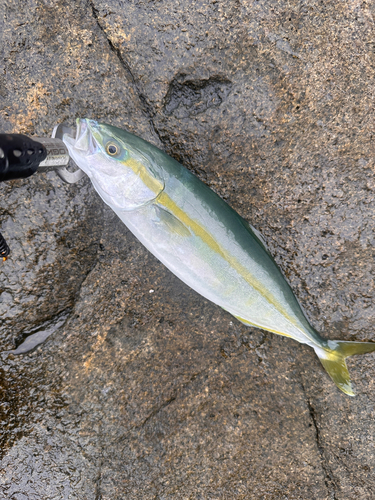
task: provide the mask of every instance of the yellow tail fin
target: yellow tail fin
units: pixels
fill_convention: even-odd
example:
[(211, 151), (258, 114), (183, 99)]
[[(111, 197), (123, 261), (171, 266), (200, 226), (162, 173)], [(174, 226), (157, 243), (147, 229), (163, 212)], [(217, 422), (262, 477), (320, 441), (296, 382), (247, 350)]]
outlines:
[(365, 342), (327, 341), (327, 347), (316, 347), (314, 349), (326, 371), (341, 391), (350, 396), (354, 396), (355, 394), (352, 388), (350, 377), (345, 360), (348, 357), (354, 355), (367, 353), (375, 351), (375, 343)]

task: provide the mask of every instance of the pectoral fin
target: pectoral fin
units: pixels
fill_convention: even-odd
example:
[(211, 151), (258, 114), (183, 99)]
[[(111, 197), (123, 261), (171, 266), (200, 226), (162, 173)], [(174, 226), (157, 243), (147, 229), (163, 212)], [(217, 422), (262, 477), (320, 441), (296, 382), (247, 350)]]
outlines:
[(163, 208), (155, 204), (155, 211), (157, 216), (161, 223), (165, 224), (169, 229), (173, 233), (183, 237), (187, 237), (191, 236), (191, 232), (180, 220), (171, 213)]

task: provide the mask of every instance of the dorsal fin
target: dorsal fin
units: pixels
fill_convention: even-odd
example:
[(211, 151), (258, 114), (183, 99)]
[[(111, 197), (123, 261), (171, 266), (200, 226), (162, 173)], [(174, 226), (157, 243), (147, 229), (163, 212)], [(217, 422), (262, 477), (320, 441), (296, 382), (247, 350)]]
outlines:
[(262, 234), (244, 219), (242, 219), (244, 225), (249, 232), (253, 234), (264, 249), (271, 257), (272, 255), (268, 248), (264, 238)]

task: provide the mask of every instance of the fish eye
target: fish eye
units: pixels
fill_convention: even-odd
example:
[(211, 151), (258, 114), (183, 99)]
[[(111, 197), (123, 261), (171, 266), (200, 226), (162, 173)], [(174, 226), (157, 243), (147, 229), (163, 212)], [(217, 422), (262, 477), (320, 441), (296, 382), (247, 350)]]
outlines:
[(105, 149), (107, 153), (111, 156), (118, 156), (120, 152), (120, 148), (119, 147), (116, 143), (112, 142), (108, 142), (106, 145)]

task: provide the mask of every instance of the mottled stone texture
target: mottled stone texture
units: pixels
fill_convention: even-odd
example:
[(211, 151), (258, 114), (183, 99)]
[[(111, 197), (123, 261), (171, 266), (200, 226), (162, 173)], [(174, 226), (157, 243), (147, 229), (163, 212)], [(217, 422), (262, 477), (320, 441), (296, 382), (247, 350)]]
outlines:
[[(313, 352), (291, 340), (250, 329), (188, 289), (141, 246), (96, 195), (87, 179), (74, 186), (66, 186), (52, 172), (0, 185), (0, 227), (12, 247), (12, 257), (0, 267), (1, 434), (0, 497), (13, 500), (228, 499), (374, 499), (375, 365), (373, 354), (349, 361), (358, 396), (350, 399), (338, 391), (323, 370)], [(262, 233), (314, 326), (330, 339), (375, 340), (374, 235), (374, 3), (369, 1), (265, 0), (76, 0), (0, 0), (0, 130), (48, 136), (57, 122), (73, 123), (76, 117), (91, 117), (126, 128), (159, 146), (191, 169)], [(33, 352), (18, 356), (9, 353), (30, 333), (48, 328), (52, 320), (67, 316), (66, 323)]]

